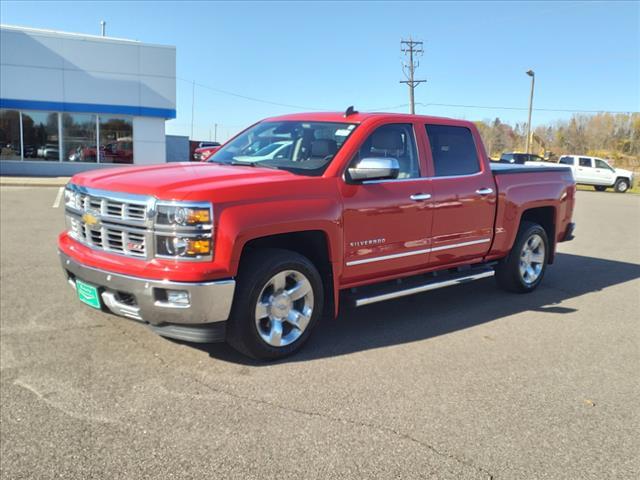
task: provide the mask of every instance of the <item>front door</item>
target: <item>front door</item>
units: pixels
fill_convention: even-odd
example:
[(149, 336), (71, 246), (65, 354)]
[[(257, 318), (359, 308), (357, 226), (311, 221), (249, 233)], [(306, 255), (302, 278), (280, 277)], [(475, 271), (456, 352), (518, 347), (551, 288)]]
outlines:
[(430, 181), (423, 176), (424, 162), (420, 162), (413, 123), (398, 124), (386, 124), (376, 129), (363, 143), (351, 164), (363, 158), (373, 158), (384, 157), (397, 159), (400, 167), (398, 179), (356, 183), (347, 181), (342, 185), (345, 259), (342, 283), (365, 282), (370, 279), (407, 272), (425, 266), (428, 260), (431, 219), (431, 192)]
[(465, 263), (480, 259), (488, 253), (493, 236), (493, 229), (497, 197), (493, 175), (488, 166), (480, 161), (482, 153), (476, 146), (482, 144), (479, 138), (475, 138), (471, 130), (465, 126), (431, 124), (425, 125), (429, 147), (433, 176), (432, 181), (433, 223), (431, 235), (431, 253), (429, 263), (430, 268), (457, 263)]
[(595, 176), (598, 185), (609, 186), (614, 185), (616, 177), (615, 172), (606, 162), (600, 159), (594, 159), (595, 164), (594, 167)]

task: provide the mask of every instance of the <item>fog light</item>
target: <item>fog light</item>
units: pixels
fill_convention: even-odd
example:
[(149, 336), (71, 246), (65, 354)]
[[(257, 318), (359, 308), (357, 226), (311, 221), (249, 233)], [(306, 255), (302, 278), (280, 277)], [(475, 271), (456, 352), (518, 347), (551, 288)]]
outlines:
[(189, 292), (181, 290), (166, 290), (167, 298), (167, 303), (181, 305), (189, 305), (190, 301)]

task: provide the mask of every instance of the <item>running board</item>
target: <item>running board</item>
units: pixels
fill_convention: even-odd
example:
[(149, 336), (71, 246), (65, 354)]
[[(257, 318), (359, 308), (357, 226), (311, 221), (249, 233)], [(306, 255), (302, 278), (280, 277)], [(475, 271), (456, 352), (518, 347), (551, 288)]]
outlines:
[(362, 288), (362, 291), (357, 290), (351, 296), (353, 305), (357, 307), (406, 296), (470, 282), (494, 276), (495, 272), (493, 268), (487, 267), (469, 269), (465, 271), (442, 275), (427, 280), (423, 275), (420, 279), (415, 277), (407, 281), (399, 283), (368, 287)]

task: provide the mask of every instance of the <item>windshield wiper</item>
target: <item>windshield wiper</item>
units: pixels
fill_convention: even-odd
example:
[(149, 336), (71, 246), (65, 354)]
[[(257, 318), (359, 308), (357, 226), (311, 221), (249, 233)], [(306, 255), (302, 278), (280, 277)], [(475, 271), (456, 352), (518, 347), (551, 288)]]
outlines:
[(256, 161), (250, 162), (238, 161), (234, 160), (226, 164), (229, 164), (227, 165), (240, 166), (260, 167), (265, 168), (274, 169), (278, 170), (278, 167), (273, 165), (261, 164), (263, 163)]

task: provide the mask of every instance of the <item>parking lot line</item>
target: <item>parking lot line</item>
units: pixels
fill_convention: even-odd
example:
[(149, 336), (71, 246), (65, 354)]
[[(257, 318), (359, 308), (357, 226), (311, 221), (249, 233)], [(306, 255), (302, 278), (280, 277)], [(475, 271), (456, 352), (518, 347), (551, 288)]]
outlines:
[(54, 203), (52, 204), (52, 208), (59, 208), (60, 204), (64, 189), (64, 187), (59, 187)]

